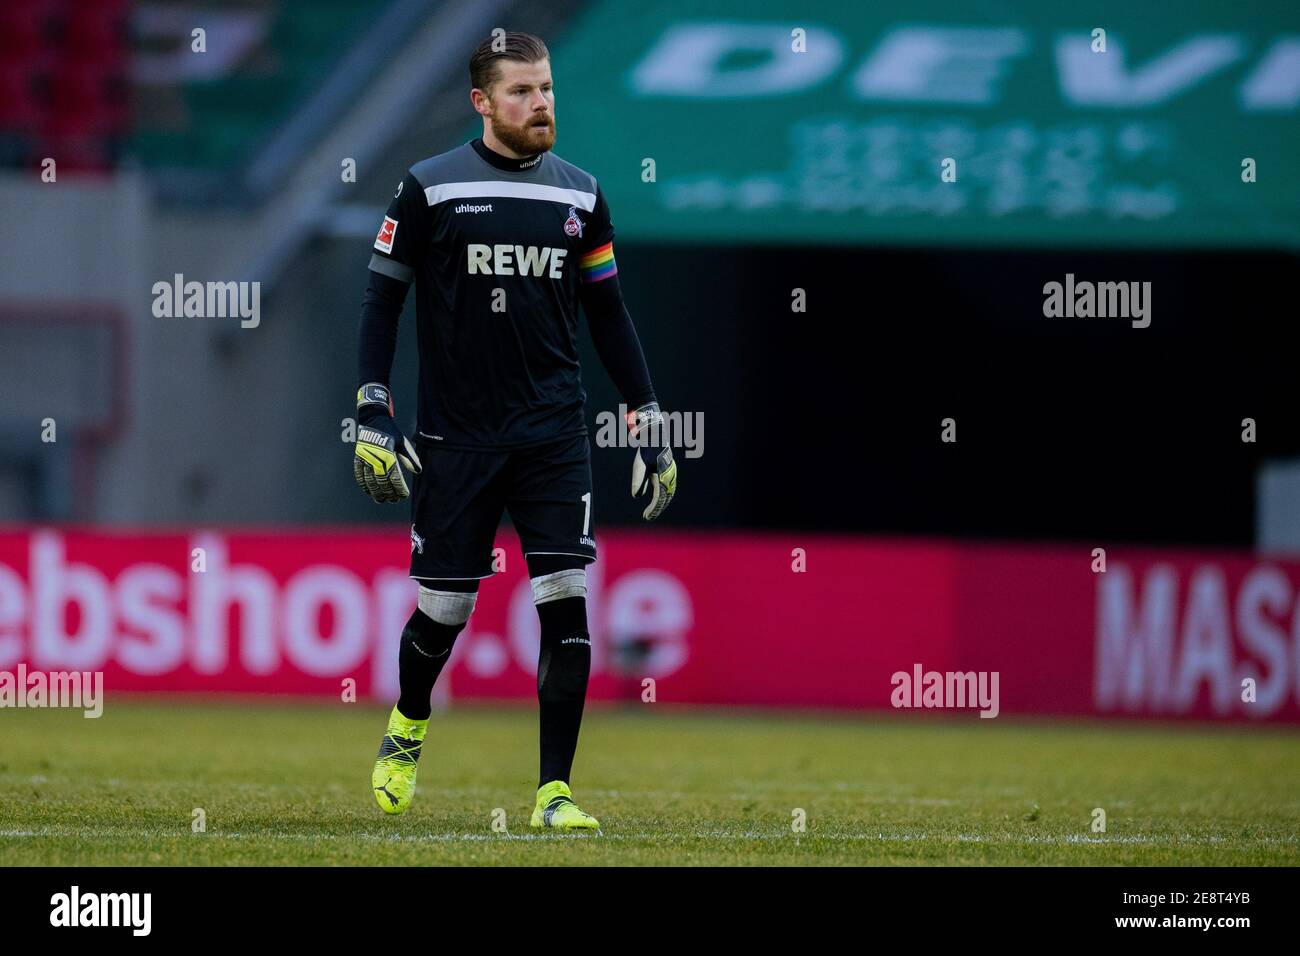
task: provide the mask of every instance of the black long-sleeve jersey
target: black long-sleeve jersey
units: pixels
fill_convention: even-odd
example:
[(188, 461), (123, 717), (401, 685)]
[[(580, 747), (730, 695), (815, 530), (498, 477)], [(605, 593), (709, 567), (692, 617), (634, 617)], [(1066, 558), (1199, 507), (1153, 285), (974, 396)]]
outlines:
[(415, 283), (419, 373), (418, 431), (425, 439), (456, 447), (501, 449), (522, 447), (585, 431), (584, 402), (577, 349), (578, 306), (584, 306), (598, 353), (627, 404), (634, 407), (656, 399), (641, 349), (619, 290), (613, 250), (614, 231), (607, 205), (594, 176), (548, 152), (521, 161), (503, 157), (476, 140), (413, 165), (393, 196), (374, 245), (360, 335), (360, 381), (388, 383), (399, 315), (409, 284)]

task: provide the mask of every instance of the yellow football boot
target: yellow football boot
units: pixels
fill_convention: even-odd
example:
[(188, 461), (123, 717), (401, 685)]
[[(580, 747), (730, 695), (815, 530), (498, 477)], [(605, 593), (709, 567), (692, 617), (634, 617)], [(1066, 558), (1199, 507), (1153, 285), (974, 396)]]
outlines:
[(389, 814), (400, 814), (410, 807), (415, 791), (417, 764), (430, 720), (411, 720), (404, 717), (394, 705), (372, 774), (372, 788), (380, 809)]
[(594, 817), (582, 810), (573, 802), (570, 788), (562, 781), (553, 781), (538, 789), (535, 807), (530, 822), (531, 827), (568, 831), (594, 831), (599, 829), (599, 823)]

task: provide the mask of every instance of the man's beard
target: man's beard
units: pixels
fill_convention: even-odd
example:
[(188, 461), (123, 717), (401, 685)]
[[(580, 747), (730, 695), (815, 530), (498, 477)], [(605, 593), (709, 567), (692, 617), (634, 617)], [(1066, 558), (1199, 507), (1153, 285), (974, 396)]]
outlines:
[(489, 118), (493, 133), (500, 142), (514, 152), (522, 156), (529, 156), (553, 149), (556, 137), (556, 128), (554, 118), (547, 116), (548, 124), (545, 130), (534, 129), (532, 125), (538, 121), (536, 116), (530, 117), (523, 126), (508, 125), (494, 115)]

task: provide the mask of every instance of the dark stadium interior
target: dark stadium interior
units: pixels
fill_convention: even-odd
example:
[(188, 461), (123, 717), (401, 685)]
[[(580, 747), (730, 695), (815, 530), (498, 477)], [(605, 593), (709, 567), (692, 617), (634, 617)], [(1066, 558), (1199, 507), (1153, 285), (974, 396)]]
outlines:
[[(1255, 470), (1265, 458), (1300, 454), (1300, 421), (1295, 414), (1293, 357), (1300, 342), (1289, 307), (1274, 292), (1297, 276), (1296, 259), (1283, 253), (1024, 251), (649, 246), (628, 242), (620, 247), (620, 277), (666, 407), (705, 412), (704, 462), (728, 461), (727, 469), (679, 464), (692, 482), (674, 504), (675, 520), (699, 527), (803, 528), (1003, 539), (1101, 540), (1248, 546), (1254, 535)], [(1044, 318), (1042, 286), (1072, 273), (1078, 278), (1139, 278), (1152, 283), (1152, 323), (1136, 329), (1124, 318)], [(584, 338), (588, 419), (618, 399)], [(621, 452), (595, 450), (597, 487), (623, 488)], [(636, 503), (606, 491), (600, 504), (602, 522), (632, 523)], [(363, 267), (349, 250), (329, 250), (341, 296)], [(395, 383), (399, 399), (413, 388), (412, 350), (399, 348)], [(941, 421), (955, 418), (957, 442), (940, 442)], [(789, 311), (794, 288), (806, 289), (807, 312)], [(1256, 442), (1241, 441), (1244, 418), (1257, 421)], [(332, 324), (342, 340), (355, 331), (342, 314)], [(359, 519), (372, 517), (361, 502), (353, 510)]]

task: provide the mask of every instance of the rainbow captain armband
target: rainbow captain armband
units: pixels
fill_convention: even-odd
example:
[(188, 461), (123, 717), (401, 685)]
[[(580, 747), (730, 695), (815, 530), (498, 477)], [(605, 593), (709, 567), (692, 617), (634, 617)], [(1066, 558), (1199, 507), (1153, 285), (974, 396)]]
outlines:
[(585, 283), (597, 282), (617, 274), (617, 269), (611, 241), (581, 256), (579, 260), (579, 265), (581, 280)]

